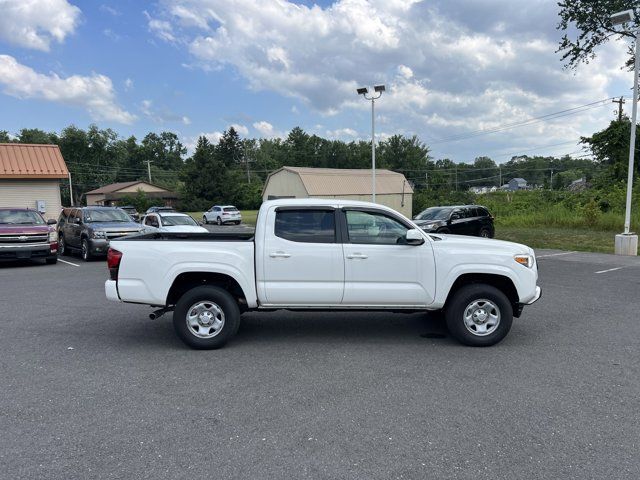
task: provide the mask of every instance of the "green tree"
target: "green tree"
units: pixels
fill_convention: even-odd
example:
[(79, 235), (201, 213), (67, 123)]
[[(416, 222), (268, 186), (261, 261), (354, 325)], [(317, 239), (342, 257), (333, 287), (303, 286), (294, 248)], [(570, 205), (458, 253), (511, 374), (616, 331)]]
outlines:
[[(594, 133), (591, 137), (582, 137), (580, 142), (588, 146), (596, 160), (606, 167), (606, 178), (602, 180), (621, 180), (626, 179), (628, 167), (629, 144), (631, 124), (630, 120), (625, 117), (621, 121), (615, 120), (611, 122), (607, 128), (599, 132)], [(636, 152), (640, 146), (640, 138), (636, 137)]]
[(8, 131), (4, 130), (0, 130), (0, 143), (11, 143), (12, 141), (10, 136), (9, 135)]
[(18, 137), (18, 142), (25, 144), (58, 144), (58, 137), (56, 133), (46, 132), (37, 128), (33, 129), (24, 128), (20, 130)]
[[(567, 68), (575, 69), (581, 63), (587, 63), (596, 57), (596, 49), (613, 38), (626, 38), (635, 39), (634, 31), (639, 28), (638, 17), (640, 11), (637, 0), (563, 0), (558, 3), (560, 20), (557, 29), (565, 32), (561, 40), (557, 52), (563, 54), (561, 58)], [(635, 21), (622, 27), (614, 27), (611, 23), (610, 15), (617, 12), (631, 9), (635, 10)], [(633, 66), (633, 49), (631, 46), (626, 64), (629, 68)]]

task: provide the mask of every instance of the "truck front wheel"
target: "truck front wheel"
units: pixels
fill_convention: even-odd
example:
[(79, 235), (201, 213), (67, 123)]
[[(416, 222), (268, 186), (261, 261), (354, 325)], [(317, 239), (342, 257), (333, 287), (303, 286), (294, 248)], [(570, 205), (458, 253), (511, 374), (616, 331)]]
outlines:
[(240, 313), (238, 305), (234, 298), (225, 290), (214, 286), (199, 286), (188, 291), (177, 301), (173, 314), (173, 322), (175, 331), (182, 341), (192, 348), (199, 349), (214, 349), (222, 347), (226, 342), (236, 334), (240, 323)]
[(447, 326), (452, 336), (465, 345), (474, 346), (491, 346), (501, 341), (508, 333), (511, 327), (513, 318), (513, 312), (511, 304), (504, 293), (491, 285), (483, 284), (469, 284), (456, 291), (448, 303), (445, 314)]

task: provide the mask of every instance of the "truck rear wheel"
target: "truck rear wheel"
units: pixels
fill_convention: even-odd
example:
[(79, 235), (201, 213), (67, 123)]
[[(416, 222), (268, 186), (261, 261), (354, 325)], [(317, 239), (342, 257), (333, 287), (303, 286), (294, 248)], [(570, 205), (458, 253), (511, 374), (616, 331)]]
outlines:
[(459, 289), (450, 300), (445, 312), (447, 326), (452, 336), (465, 345), (474, 346), (491, 346), (501, 341), (508, 333), (511, 327), (513, 318), (513, 312), (511, 304), (504, 293), (491, 285), (481, 284), (470, 284)]
[(234, 298), (226, 290), (213, 286), (199, 286), (188, 291), (180, 298), (176, 304), (173, 315), (173, 323), (175, 331), (182, 341), (192, 348), (199, 349), (214, 349), (222, 347), (226, 342), (236, 334), (240, 323), (240, 313), (238, 305)]

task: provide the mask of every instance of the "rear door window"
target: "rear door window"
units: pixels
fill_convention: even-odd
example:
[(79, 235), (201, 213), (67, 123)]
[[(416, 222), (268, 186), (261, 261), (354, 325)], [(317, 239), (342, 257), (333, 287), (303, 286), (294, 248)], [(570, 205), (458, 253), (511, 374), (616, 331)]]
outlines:
[(336, 243), (335, 212), (332, 210), (306, 210), (282, 210), (276, 212), (275, 229), (275, 236), (291, 241), (306, 243)]

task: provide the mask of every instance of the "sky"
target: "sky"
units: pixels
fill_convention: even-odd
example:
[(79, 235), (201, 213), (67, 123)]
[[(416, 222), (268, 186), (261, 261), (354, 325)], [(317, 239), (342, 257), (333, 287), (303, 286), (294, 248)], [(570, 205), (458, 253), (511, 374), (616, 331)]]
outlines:
[(605, 128), (614, 117), (615, 106), (610, 97), (631, 96), (632, 74), (622, 68), (629, 44), (613, 41), (599, 48), (597, 59), (574, 70), (565, 70), (556, 49), (562, 33), (556, 30), (558, 13), (557, 0), (340, 0), (336, 1), (234, 0), (163, 0), (152, 2), (133, 0), (0, 0), (0, 129), (15, 135), (23, 127), (58, 131), (71, 124), (85, 128), (92, 123), (141, 139), (149, 131), (173, 130), (190, 149), (201, 134), (214, 141), (232, 125), (243, 138), (284, 137), (295, 126), (323, 137), (347, 141), (371, 139), (371, 103), (356, 94), (357, 87), (385, 84), (387, 90), (375, 104), (376, 140), (396, 134), (415, 135), (430, 148), (432, 158), (468, 162), (479, 156), (489, 156), (500, 164), (515, 155), (585, 155), (577, 140)]

